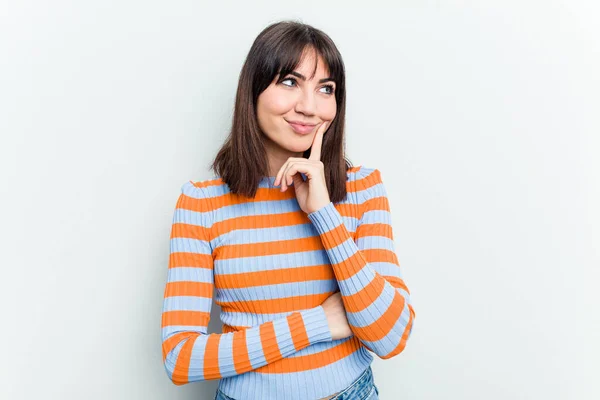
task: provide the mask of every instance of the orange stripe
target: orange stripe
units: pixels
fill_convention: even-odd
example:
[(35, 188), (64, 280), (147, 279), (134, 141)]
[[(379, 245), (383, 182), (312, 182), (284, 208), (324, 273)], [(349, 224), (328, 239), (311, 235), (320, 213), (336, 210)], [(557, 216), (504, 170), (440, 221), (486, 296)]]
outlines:
[(219, 346), (220, 340), (222, 335), (217, 334), (213, 335), (206, 335), (206, 345), (204, 354), (203, 367), (204, 367), (203, 372), (204, 378), (205, 380), (220, 379), (222, 378), (220, 371), (218, 359), (219, 353)]
[[(237, 374), (243, 373), (247, 371), (252, 370), (252, 366), (250, 360), (247, 345), (247, 334), (245, 330), (237, 331), (233, 336), (232, 347), (234, 366)], [(224, 329), (222, 333), (227, 333)]]
[(372, 236), (388, 238), (388, 239), (393, 240), (393, 232), (392, 228), (389, 224), (385, 223), (363, 223), (358, 226), (355, 235), (355, 239)]
[(224, 220), (219, 222), (215, 222), (214, 226), (216, 230), (220, 235), (228, 233), (236, 229), (251, 229), (270, 228), (287, 226), (291, 226), (310, 223), (305, 214), (296, 211), (292, 212), (275, 214), (256, 215), (240, 216)]
[(377, 196), (379, 197), (374, 197), (367, 200), (363, 203), (362, 203), (366, 210), (390, 211), (389, 200), (387, 197), (383, 196)]
[(213, 292), (213, 284), (206, 282), (182, 281), (176, 281), (172, 282), (167, 282), (165, 289), (165, 297), (182, 296), (195, 296), (199, 297), (212, 298)]
[(392, 276), (386, 275), (383, 277), (393, 286), (397, 289), (402, 289), (408, 293), (409, 294), (411, 293), (410, 292), (407, 286), (404, 281), (400, 278), (396, 276)]
[(259, 271), (234, 274), (218, 274), (214, 276), (216, 286), (220, 289), (226, 289), (245, 288), (276, 284), (303, 282), (315, 280), (330, 280), (335, 278), (330, 264), (321, 264), (312, 266)]
[(168, 268), (185, 267), (195, 267), (211, 269), (213, 265), (213, 260), (212, 255), (200, 253), (182, 252), (171, 252), (169, 258)]
[[(296, 210), (291, 212), (272, 214), (252, 215), (240, 216), (220, 221), (214, 223), (213, 227), (218, 234), (222, 235), (238, 229), (251, 229), (270, 228), (294, 226), (304, 224), (312, 224), (305, 213), (298, 213)], [(355, 217), (354, 207), (357, 205), (349, 203), (334, 204), (336, 209), (342, 216), (349, 217)], [(264, 201), (268, 199), (260, 199), (254, 201)]]
[(298, 351), (310, 345), (308, 334), (307, 334), (303, 318), (300, 312), (295, 312), (287, 316), (287, 321), (289, 328), (292, 333), (292, 338), (296, 351)]
[(347, 168), (347, 172), (349, 173), (353, 173), (358, 171), (360, 169), (361, 165), (356, 165), (358, 166), (353, 166), (349, 168)]
[(365, 257), (369, 262), (382, 262), (391, 263), (399, 266), (399, 262), (396, 255), (393, 251), (386, 249), (374, 248), (369, 249), (364, 249), (360, 250)]
[(379, 170), (378, 169), (374, 169), (373, 171), (369, 173), (370, 174), (366, 176), (355, 180), (356, 184), (357, 187), (361, 187), (361, 191), (362, 190), (368, 189), (380, 183), (382, 183), (381, 174)]
[(176, 334), (163, 341), (162, 346), (163, 360), (163, 364), (168, 353), (174, 349), (177, 345), (179, 343), (186, 338), (187, 338), (194, 334), (190, 332), (181, 332)]
[(339, 213), (340, 215), (350, 217), (355, 217), (357, 204), (351, 203), (336, 203), (338, 204), (334, 204), (334, 206)]
[(172, 224), (171, 235), (171, 239), (176, 238), (190, 238), (194, 239), (199, 238), (208, 238), (210, 233), (210, 228), (208, 227), (181, 222), (176, 222)]
[(363, 256), (360, 251), (355, 253), (346, 259), (338, 263), (332, 264), (337, 280), (344, 280), (350, 278), (365, 267), (367, 263), (364, 256)]
[(223, 184), (223, 180), (220, 178), (216, 178), (214, 179), (196, 182), (192, 181), (190, 181), (194, 186), (199, 188), (206, 187), (215, 186), (219, 186)]
[(162, 314), (162, 328), (169, 326), (200, 326), (207, 327), (210, 319), (210, 312), (200, 311), (164, 311)]
[(232, 313), (237, 312), (259, 314), (270, 314), (292, 312), (302, 309), (306, 309), (311, 308), (323, 303), (333, 292), (326, 292), (319, 294), (298, 295), (277, 299), (267, 299), (237, 301), (224, 302), (220, 301), (218, 302), (223, 312), (228, 312)]
[(311, 237), (301, 238), (286, 240), (243, 244), (223, 245), (216, 248), (214, 252), (215, 258), (220, 260), (249, 257), (257, 257), (273, 255), (288, 254), (307, 251), (314, 251), (323, 249), (321, 239), (316, 235)]
[(187, 195), (182, 192), (176, 204), (176, 208), (179, 209), (197, 212), (203, 212), (212, 211), (212, 201), (210, 197), (205, 197), (195, 198)]
[(341, 224), (322, 234), (326, 240), (321, 240), (324, 249), (329, 250), (345, 242), (350, 236), (350, 235), (344, 223)]
[(276, 334), (274, 329), (274, 325), (273, 321), (270, 321), (259, 326), (260, 332), (260, 338), (264, 355), (267, 363), (275, 362), (277, 360), (283, 357), (280, 352), (276, 338)]
[(172, 381), (177, 385), (183, 385), (189, 382), (189, 368), (191, 357), (192, 350), (195, 342), (198, 336), (196, 335), (189, 337), (180, 350), (174, 368), (172, 375)]
[[(223, 322), (222, 327), (222, 333), (228, 333), (233, 332), (244, 331), (249, 328), (250, 328), (250, 326), (232, 325), (224, 324)], [(234, 342), (235, 340), (235, 335), (234, 337)]]

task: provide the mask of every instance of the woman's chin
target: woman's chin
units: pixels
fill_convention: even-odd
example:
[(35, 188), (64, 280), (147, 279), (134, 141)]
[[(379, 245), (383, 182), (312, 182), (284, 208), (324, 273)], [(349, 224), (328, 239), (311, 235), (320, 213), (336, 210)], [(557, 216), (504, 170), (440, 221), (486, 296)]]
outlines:
[(287, 141), (283, 147), (282, 145), (283, 148), (291, 152), (304, 152), (308, 150), (311, 146), (312, 144), (312, 139), (310, 138), (300, 138), (300, 140), (297, 139), (293, 140)]
[(301, 154), (305, 152), (309, 149), (310, 149), (310, 146), (306, 147), (306, 146), (301, 147), (297, 146), (291, 146), (289, 147), (285, 147), (285, 150), (289, 151), (291, 153), (299, 153)]

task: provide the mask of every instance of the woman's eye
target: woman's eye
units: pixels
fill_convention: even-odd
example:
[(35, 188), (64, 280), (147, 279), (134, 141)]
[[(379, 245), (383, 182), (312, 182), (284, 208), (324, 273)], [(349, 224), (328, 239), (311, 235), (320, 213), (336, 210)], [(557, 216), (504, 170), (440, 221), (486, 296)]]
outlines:
[[(334, 86), (332, 85), (326, 85), (321, 88), (322, 89), (329, 89), (329, 91), (323, 93), (329, 94), (333, 94), (335, 90)], [(284, 83), (284, 82), (289, 81), (294, 83), (295, 84), (297, 83), (295, 78), (287, 78), (283, 80), (280, 82), (282, 83), (286, 86), (290, 86), (289, 87), (294, 86), (292, 85)]]
[(329, 89), (329, 92), (325, 92), (328, 94), (333, 94), (334, 92), (334, 86), (332, 85), (327, 85), (322, 88), (325, 88)]

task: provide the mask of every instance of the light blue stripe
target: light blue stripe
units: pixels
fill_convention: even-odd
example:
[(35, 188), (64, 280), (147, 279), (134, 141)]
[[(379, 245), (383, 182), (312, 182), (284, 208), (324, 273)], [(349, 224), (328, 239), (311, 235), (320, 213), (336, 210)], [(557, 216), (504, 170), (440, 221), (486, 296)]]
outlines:
[(209, 220), (209, 212), (203, 212), (193, 211), (185, 209), (180, 208), (176, 208), (173, 215), (173, 223), (183, 223), (191, 225), (199, 226), (204, 227), (209, 227), (209, 225), (205, 222)]
[(293, 197), (288, 199), (256, 201), (252, 201), (245, 203), (238, 203), (221, 207), (219, 213), (230, 218), (236, 218), (248, 216), (255, 216), (271, 214), (275, 215), (279, 214), (296, 212), (300, 210), (297, 200)]
[(260, 334), (258, 329), (247, 329), (246, 332), (246, 338), (247, 348), (249, 359), (253, 369), (259, 368), (261, 366), (266, 364), (266, 360), (263, 352), (262, 343), (260, 338)]
[(331, 248), (327, 252), (330, 260), (332, 264), (337, 264), (349, 259), (356, 254), (359, 250), (355, 242), (351, 238), (347, 238), (346, 240)]
[(170, 253), (181, 252), (186, 252), (200, 254), (205, 254), (209, 255), (213, 253), (212, 252), (209, 242), (201, 240), (190, 238), (175, 237), (175, 238), (170, 239)]
[(203, 297), (189, 296), (174, 296), (165, 298), (163, 308), (164, 311), (203, 311), (210, 312), (211, 308), (212, 299), (207, 298)]
[(352, 276), (346, 279), (337, 281), (339, 287), (345, 289), (341, 292), (346, 296), (350, 296), (355, 294), (368, 285), (375, 279), (375, 272), (371, 271), (366, 265), (365, 267)]
[(224, 376), (235, 375), (235, 368), (233, 354), (233, 343), (234, 333), (230, 332), (226, 334), (221, 334), (218, 349), (218, 354), (219, 370), (221, 375)]
[[(310, 221), (304, 224), (285, 226), (277, 226), (270, 228), (244, 229), (236, 229), (221, 235), (213, 240), (216, 246), (224, 242), (229, 245), (248, 244), (255, 244), (266, 243), (290, 240), (294, 240), (315, 237), (315, 232), (312, 224)], [(346, 226), (347, 230), (352, 233), (357, 221), (355, 218), (342, 216), (342, 220)], [(292, 249), (293, 244), (290, 244), (290, 249)]]
[(378, 197), (387, 197), (387, 194), (384, 183), (377, 183), (366, 189), (357, 190), (358, 197), (363, 199), (363, 202), (373, 198)]
[(263, 271), (267, 271), (278, 270), (284, 268), (298, 268), (326, 264), (330, 264), (329, 258), (324, 250), (314, 250), (316, 251), (299, 252), (287, 254), (279, 254), (241, 258), (221, 259), (214, 260), (214, 268), (215, 274), (219, 274), (223, 273), (230, 274)]
[(362, 250), (363, 249), (375, 250), (379, 249), (392, 251), (393, 252), (395, 251), (394, 242), (387, 237), (383, 236), (372, 235), (370, 236), (362, 236), (356, 240), (357, 247)]
[(174, 267), (168, 269), (167, 278), (168, 282), (179, 282), (183, 281), (202, 282), (213, 284), (213, 271), (207, 268), (191, 267)]
[(396, 288), (396, 292), (397, 290), (402, 296), (403, 297), (407, 300), (410, 305), (410, 294), (406, 291), (405, 290), (400, 288)]
[(189, 370), (188, 372), (190, 381), (199, 380), (204, 380), (204, 361), (208, 339), (206, 335), (196, 337), (193, 345), (190, 359)]
[(283, 318), (279, 319), (273, 320), (273, 325), (275, 333), (278, 346), (281, 353), (286, 353), (291, 351), (295, 352), (295, 349), (287, 320), (287, 318)]
[(204, 190), (206, 189), (197, 187), (190, 181), (186, 181), (181, 187), (181, 191), (183, 195), (184, 194), (189, 197), (197, 199), (200, 198), (205, 197)]
[(348, 337), (324, 342), (317, 342), (312, 345), (298, 351), (290, 356), (290, 358), (298, 357), (315, 354), (328, 350), (341, 344), (342, 343), (352, 339), (353, 335)]
[(236, 312), (221, 311), (220, 318), (223, 324), (246, 327), (251, 327), (260, 325), (266, 322), (273, 321), (273, 320), (285, 318), (295, 312), (302, 311), (304, 310), (295, 310), (297, 311), (292, 311), (280, 313), (258, 313)]
[(369, 262), (369, 265), (375, 269), (380, 275), (389, 276), (393, 276), (398, 277), (402, 279), (402, 268), (398, 265), (393, 263), (385, 262)]
[(374, 210), (367, 210), (363, 213), (362, 218), (360, 224), (369, 224), (382, 223), (386, 224), (391, 225), (391, 215), (389, 211), (376, 209)]
[(201, 334), (207, 334), (207, 326), (202, 326), (198, 325), (190, 326), (180, 325), (182, 326), (174, 325), (170, 325), (172, 326), (162, 327), (161, 332), (163, 341), (174, 334), (181, 332), (193, 332)]
[[(225, 242), (229, 245), (248, 244), (255, 244), (300, 239), (306, 238), (314, 236), (310, 221), (308, 223), (289, 226), (278, 226), (270, 228), (246, 229), (236, 229), (219, 236), (218, 238), (219, 242)], [(289, 249), (292, 250), (291, 244)]]
[[(290, 199), (257, 201), (252, 201), (245, 203), (237, 203), (220, 207), (217, 213), (214, 213), (214, 218), (213, 223), (226, 221), (249, 216), (271, 215), (274, 218), (279, 218), (279, 215), (284, 214), (302, 212), (296, 199), (291, 197)], [(206, 217), (206, 213), (195, 212), (187, 210), (179, 209), (179, 214), (184, 215), (179, 218), (185, 221), (193, 221), (187, 223), (200, 224), (202, 217)], [(357, 218), (353, 216), (342, 216), (343, 220), (350, 226), (356, 226)], [(264, 230), (269, 228), (260, 228)], [(339, 203), (344, 205), (344, 202)], [(280, 229), (278, 226), (276, 229)]]
[(241, 298), (245, 301), (280, 299), (292, 297), (303, 296), (333, 292), (337, 290), (338, 286), (335, 280), (327, 279), (329, 280), (309, 280), (297, 282), (276, 284), (243, 288), (227, 289), (218, 289), (219, 294), (218, 297), (219, 302), (239, 302)]

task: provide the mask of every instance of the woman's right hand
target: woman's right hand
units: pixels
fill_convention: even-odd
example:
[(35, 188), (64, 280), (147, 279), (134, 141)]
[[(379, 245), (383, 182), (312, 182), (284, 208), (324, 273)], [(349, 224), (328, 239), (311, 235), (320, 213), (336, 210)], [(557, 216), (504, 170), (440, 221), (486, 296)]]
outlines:
[(347, 319), (345, 310), (340, 292), (338, 291), (329, 297), (322, 303), (328, 322), (332, 337), (332, 340), (342, 339), (353, 335)]

